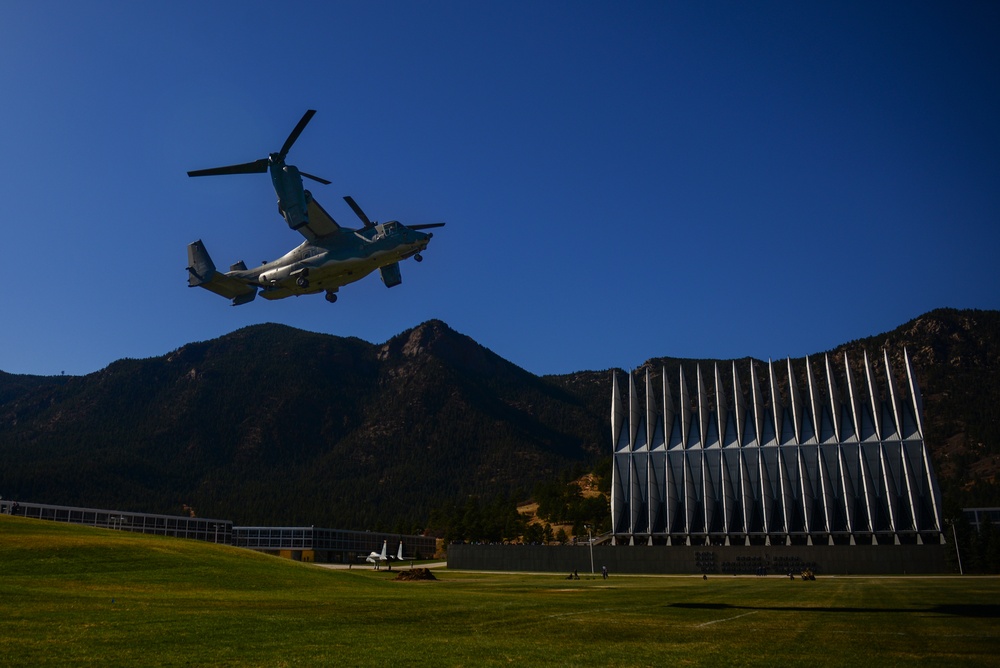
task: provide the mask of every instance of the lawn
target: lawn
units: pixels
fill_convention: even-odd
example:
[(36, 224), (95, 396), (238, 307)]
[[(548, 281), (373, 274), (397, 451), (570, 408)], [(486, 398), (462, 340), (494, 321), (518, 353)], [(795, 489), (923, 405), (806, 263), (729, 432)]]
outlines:
[(434, 582), (393, 582), (396, 571), (330, 570), (222, 546), (0, 516), (0, 666), (86, 665), (432, 666), (528, 665), (853, 665), (864, 664), (997, 665), (1000, 648), (1000, 579), (961, 577), (913, 578), (822, 577), (811, 583), (779, 577), (621, 577), (566, 580), (556, 575), (459, 573), (440, 569)]

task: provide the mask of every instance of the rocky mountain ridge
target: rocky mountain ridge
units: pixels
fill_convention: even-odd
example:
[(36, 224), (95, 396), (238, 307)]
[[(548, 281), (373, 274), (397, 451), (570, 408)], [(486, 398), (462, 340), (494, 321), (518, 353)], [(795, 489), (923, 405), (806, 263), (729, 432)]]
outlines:
[[(0, 495), (40, 502), (177, 514), (185, 503), (203, 516), (230, 519), (243, 524), (307, 525), (409, 531), (423, 528), (433, 507), (471, 496), (526, 498), (535, 483), (553, 478), (571, 467), (593, 467), (609, 454), (610, 371), (590, 371), (538, 378), (440, 322), (432, 319), (381, 344), (302, 331), (275, 324), (251, 326), (213, 340), (188, 344), (161, 357), (118, 361), (98, 372), (78, 377), (0, 376)], [(927, 434), (948, 507), (1000, 504), (1000, 312), (940, 309), (887, 333), (844, 344), (829, 353), (854, 359), (887, 351), (897, 367), (905, 346), (913, 360), (924, 399)], [(647, 362), (652, 368), (698, 362), (655, 357)]]

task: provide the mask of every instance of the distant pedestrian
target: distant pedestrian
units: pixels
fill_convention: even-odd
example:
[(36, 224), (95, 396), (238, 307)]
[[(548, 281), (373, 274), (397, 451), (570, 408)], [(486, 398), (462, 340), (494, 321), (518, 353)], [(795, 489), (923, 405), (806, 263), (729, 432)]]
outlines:
[(606, 580), (608, 577), (608, 570), (606, 566), (602, 566), (602, 578)]

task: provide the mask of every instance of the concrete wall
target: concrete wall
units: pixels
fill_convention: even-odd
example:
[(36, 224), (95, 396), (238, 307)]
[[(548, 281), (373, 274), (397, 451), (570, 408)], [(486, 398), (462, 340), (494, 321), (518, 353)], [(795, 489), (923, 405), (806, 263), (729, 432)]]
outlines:
[[(598, 574), (605, 565), (611, 574), (756, 574), (758, 568), (765, 568), (768, 574), (783, 574), (808, 568), (819, 574), (936, 574), (957, 572), (948, 559), (950, 545), (825, 546), (614, 546), (601, 545), (593, 547), (593, 567)], [(591, 550), (586, 546), (524, 546), (451, 544), (447, 550), (448, 567), (463, 570), (527, 571), (569, 573), (575, 570), (582, 574), (591, 572)]]

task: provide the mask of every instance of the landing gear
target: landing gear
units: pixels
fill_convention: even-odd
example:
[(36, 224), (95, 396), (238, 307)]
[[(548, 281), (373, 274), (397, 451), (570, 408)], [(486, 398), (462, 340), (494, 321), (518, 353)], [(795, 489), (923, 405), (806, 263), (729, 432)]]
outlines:
[(328, 302), (333, 303), (337, 301), (338, 297), (336, 293), (332, 291), (327, 291), (325, 297)]
[(414, 255), (414, 259), (418, 262), (422, 262), (423, 260), (423, 258), (421, 254), (418, 253)]
[(303, 269), (300, 275), (296, 279), (296, 283), (299, 287), (304, 289), (309, 287), (308, 269)]

